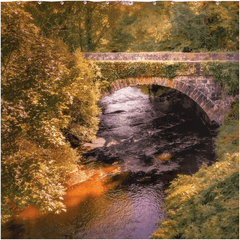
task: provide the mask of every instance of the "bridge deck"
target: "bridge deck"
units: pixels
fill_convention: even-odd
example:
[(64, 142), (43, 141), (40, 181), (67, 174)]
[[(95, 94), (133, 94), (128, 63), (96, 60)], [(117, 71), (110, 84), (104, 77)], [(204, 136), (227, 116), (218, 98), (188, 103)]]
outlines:
[(178, 53), (164, 52), (152, 53), (148, 52), (150, 53), (84, 53), (86, 59), (89, 59), (103, 61), (153, 61), (157, 62), (168, 61), (189, 62), (198, 63), (196, 62), (211, 61), (226, 61), (239, 62), (239, 53), (184, 53), (180, 52)]

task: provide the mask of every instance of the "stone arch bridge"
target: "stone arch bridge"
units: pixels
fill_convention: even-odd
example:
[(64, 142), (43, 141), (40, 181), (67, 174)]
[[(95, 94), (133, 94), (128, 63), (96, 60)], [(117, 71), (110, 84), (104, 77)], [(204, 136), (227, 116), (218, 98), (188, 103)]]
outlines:
[(219, 126), (223, 123), (224, 117), (230, 107), (231, 102), (233, 98), (229, 96), (227, 92), (223, 90), (219, 84), (215, 82), (212, 76), (207, 77), (203, 76), (203, 72), (199, 64), (204, 61), (224, 61), (239, 62), (239, 54), (237, 53), (230, 54), (202, 53), (86, 53), (84, 58), (102, 62), (106, 61), (115, 62), (125, 62), (134, 61), (139, 62), (143, 61), (152, 62), (179, 62), (194, 63), (199, 74), (190, 77), (187, 73), (185, 76), (181, 75), (171, 79), (160, 77), (138, 77), (134, 78), (132, 77), (121, 79), (117, 79), (111, 83), (110, 92), (102, 92), (102, 98), (116, 91), (129, 86), (144, 85), (144, 84), (157, 85), (174, 89), (183, 93), (195, 101), (207, 116), (205, 120), (210, 123), (216, 122)]

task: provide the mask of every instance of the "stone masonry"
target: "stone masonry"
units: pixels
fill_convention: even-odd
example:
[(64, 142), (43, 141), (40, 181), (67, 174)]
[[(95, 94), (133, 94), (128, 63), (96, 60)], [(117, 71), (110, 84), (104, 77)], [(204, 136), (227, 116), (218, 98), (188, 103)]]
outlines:
[[(178, 76), (171, 80), (169, 79), (157, 77), (147, 78), (128, 78), (115, 80), (111, 85), (111, 92), (102, 92), (102, 98), (116, 91), (129, 86), (143, 85), (145, 84), (154, 85), (158, 85), (171, 88), (179, 91), (187, 95), (197, 103), (207, 115), (210, 122), (215, 122), (220, 125), (223, 123), (224, 117), (230, 108), (231, 101), (234, 100), (227, 93), (223, 91), (220, 85), (213, 80), (213, 77), (206, 77), (202, 76), (202, 71), (199, 71), (199, 76), (194, 77), (192, 76)], [(190, 62), (194, 62), (198, 64), (204, 61), (233, 61), (231, 62), (239, 61), (239, 53), (227, 54), (203, 53), (85, 53), (85, 58), (100, 61), (151, 61), (162, 62), (167, 61)]]
[(239, 61), (239, 53), (233, 53), (229, 54), (221, 53), (182, 53), (180, 52), (176, 53), (166, 52), (154, 53), (150, 52), (148, 53), (84, 53), (86, 59), (96, 60), (103, 61), (169, 61), (190, 62), (215, 61), (215, 60), (224, 61)]

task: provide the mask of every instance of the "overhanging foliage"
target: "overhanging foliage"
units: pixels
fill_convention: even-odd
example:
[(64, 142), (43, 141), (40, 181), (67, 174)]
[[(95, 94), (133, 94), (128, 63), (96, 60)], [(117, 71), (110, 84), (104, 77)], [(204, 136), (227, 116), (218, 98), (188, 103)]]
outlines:
[(75, 56), (71, 56), (65, 43), (59, 39), (51, 39), (40, 34), (39, 28), (35, 26), (31, 15), (25, 11), (24, 4), (19, 5), (15, 2), (2, 3), (1, 14), (2, 25), (1, 32), (2, 41), (1, 76), (1, 107), (1, 185), (2, 189), (1, 200), (1, 218), (4, 223), (16, 210), (20, 210), (30, 205), (36, 205), (42, 212), (51, 211), (59, 213), (66, 208), (61, 201), (66, 189), (65, 180), (66, 174), (74, 169), (75, 163), (81, 156), (81, 152), (76, 152), (65, 139), (61, 130), (66, 129), (77, 136), (80, 142), (90, 141), (96, 135), (99, 120), (96, 115), (100, 112), (97, 104), (100, 94), (98, 82), (93, 81), (92, 64), (86, 61), (80, 51), (76, 51)]

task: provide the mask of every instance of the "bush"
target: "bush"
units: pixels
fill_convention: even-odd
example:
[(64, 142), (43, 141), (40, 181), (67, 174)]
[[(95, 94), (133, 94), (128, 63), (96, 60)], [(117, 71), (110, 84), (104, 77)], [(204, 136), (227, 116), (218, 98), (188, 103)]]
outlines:
[(173, 181), (170, 187), (166, 192), (168, 194), (165, 205), (168, 216), (161, 224), (161, 228), (156, 231), (151, 238), (159, 238), (163, 239), (167, 238), (206, 239), (213, 238), (217, 239), (222, 238), (228, 238), (232, 239), (239, 238), (239, 174), (238, 172), (239, 156), (238, 152), (233, 154), (226, 154), (224, 159), (222, 162), (218, 162), (209, 167), (204, 164), (202, 168), (195, 174), (191, 176), (187, 176), (181, 175)]
[[(1, 197), (2, 221), (6, 221), (12, 214), (14, 208), (19, 210), (31, 205), (37, 206), (42, 212), (51, 211), (59, 213), (66, 208), (61, 201), (66, 189), (64, 182), (66, 174), (73, 170), (80, 154), (73, 150), (63, 135), (62, 130), (67, 129), (79, 138), (81, 142), (88, 141), (95, 137), (98, 127), (98, 119), (96, 115), (100, 112), (97, 102), (100, 95), (98, 83), (93, 81), (92, 66), (84, 58), (78, 50), (73, 58), (68, 51), (67, 46), (59, 39), (51, 39), (41, 35), (40, 30), (34, 25), (32, 16), (24, 10), (24, 4), (19, 5), (14, 2), (9, 3), (3, 3), (1, 8), (2, 30), (1, 87), (2, 91), (1, 100), (2, 105), (1, 118), (1, 181), (2, 191)], [(70, 66), (74, 57), (74, 66)]]

